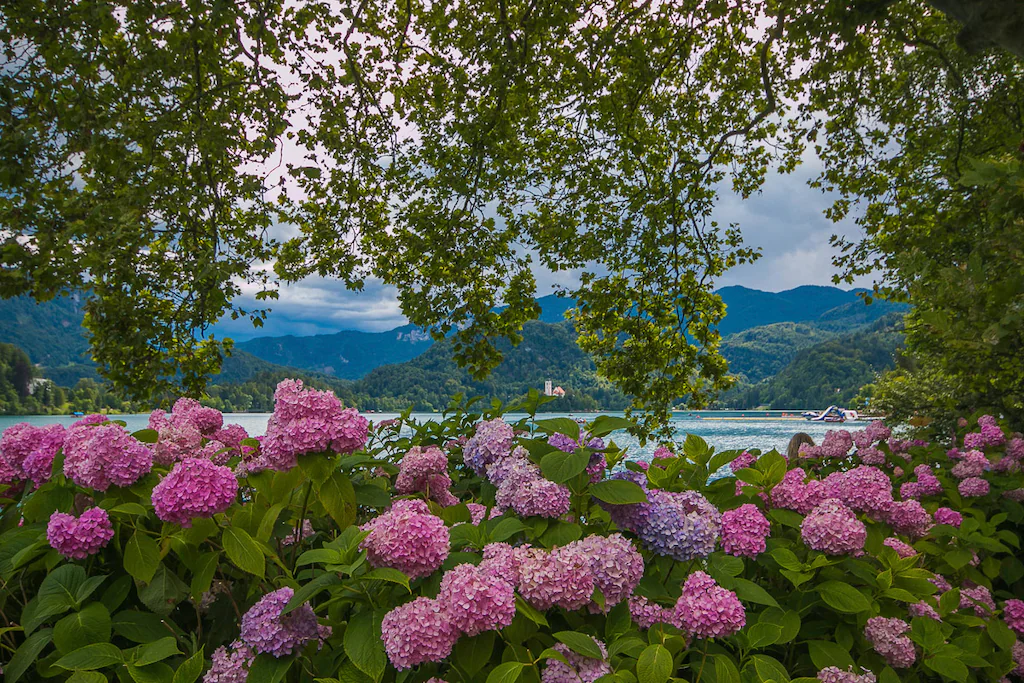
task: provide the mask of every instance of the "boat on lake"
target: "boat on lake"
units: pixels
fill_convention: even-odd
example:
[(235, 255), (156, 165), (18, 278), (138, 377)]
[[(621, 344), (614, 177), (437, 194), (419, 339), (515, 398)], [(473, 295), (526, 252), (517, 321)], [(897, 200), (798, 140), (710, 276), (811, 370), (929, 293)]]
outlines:
[(832, 405), (823, 411), (819, 412), (813, 411), (808, 411), (801, 414), (806, 419), (813, 422), (828, 422), (841, 423), (847, 420), (858, 420), (859, 418), (857, 411), (843, 409), (835, 405)]

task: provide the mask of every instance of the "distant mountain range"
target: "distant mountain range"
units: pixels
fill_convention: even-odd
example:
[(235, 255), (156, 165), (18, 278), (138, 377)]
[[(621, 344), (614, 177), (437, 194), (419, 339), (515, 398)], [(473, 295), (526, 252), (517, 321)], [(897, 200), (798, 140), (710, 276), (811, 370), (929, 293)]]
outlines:
[[(345, 331), (311, 336), (261, 337), (238, 343), (213, 383), (220, 385), (241, 384), (255, 378), (288, 375), (319, 378), (363, 407), (390, 409), (411, 405), (437, 407), (442, 398), (457, 392), (480, 393), (509, 400), (550, 378), (572, 392), (566, 403), (578, 409), (620, 407), (626, 400), (596, 374), (592, 360), (575, 345), (575, 333), (564, 314), (576, 304), (570, 299), (548, 296), (538, 299), (542, 311), (538, 321), (527, 324), (522, 345), (505, 348), (506, 359), (485, 382), (474, 381), (453, 362), (449, 342), (434, 343), (426, 333), (408, 324), (386, 332)], [(779, 374), (804, 350), (831, 343), (833, 352), (842, 336), (864, 331), (885, 315), (904, 311), (906, 306), (877, 301), (865, 306), (858, 291), (808, 285), (776, 294), (733, 285), (719, 290), (728, 310), (720, 328), (724, 338), (722, 351), (743, 386), (755, 385)], [(95, 367), (88, 358), (88, 343), (81, 325), (83, 315), (80, 303), (70, 296), (39, 304), (26, 297), (0, 301), (0, 343), (11, 343), (25, 350), (44, 375), (62, 386), (73, 386), (81, 377), (96, 377)]]

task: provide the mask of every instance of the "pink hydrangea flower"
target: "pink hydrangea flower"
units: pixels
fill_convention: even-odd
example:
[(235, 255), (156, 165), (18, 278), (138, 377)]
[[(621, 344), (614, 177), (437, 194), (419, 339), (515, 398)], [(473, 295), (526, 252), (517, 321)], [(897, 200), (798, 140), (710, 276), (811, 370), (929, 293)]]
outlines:
[(738, 556), (755, 557), (766, 550), (766, 540), (770, 532), (770, 523), (756, 506), (748, 503), (733, 510), (726, 511), (722, 517), (721, 541), (723, 550), (728, 554)]
[(910, 630), (910, 625), (899, 618), (873, 617), (867, 620), (864, 632), (865, 637), (890, 666), (896, 669), (908, 668), (913, 665), (916, 660), (916, 654), (913, 643), (908, 636), (902, 635)]
[(824, 500), (824, 490), (822, 482), (813, 479), (805, 483), (807, 476), (806, 472), (801, 468), (795, 468), (785, 473), (783, 480), (772, 489), (771, 494), (772, 506), (796, 511), (802, 514), (806, 514)]
[(516, 612), (514, 589), (512, 584), (492, 573), (471, 564), (461, 564), (445, 573), (442, 579), (438, 599), (457, 629), (469, 636), (475, 636), (485, 631), (501, 629), (511, 624)]
[(153, 447), (153, 457), (155, 462), (162, 465), (170, 465), (187, 457), (195, 457), (200, 449), (203, 441), (203, 435), (199, 428), (193, 423), (185, 413), (174, 413), (168, 414), (161, 410), (156, 410), (151, 413), (148, 426), (158, 432), (158, 441)]
[(941, 621), (941, 618), (937, 611), (928, 603), (922, 601), (908, 606), (908, 612), (911, 617), (923, 617), (932, 619), (936, 621)]
[[(479, 503), (471, 502), (466, 504), (471, 516), (471, 524), (477, 526), (483, 521), (485, 516), (487, 513), (487, 507)], [(491, 508), (490, 514), (488, 518), (491, 519), (501, 516), (502, 511), (495, 507), (496, 508)]]
[(975, 497), (982, 497), (988, 494), (990, 490), (990, 485), (988, 481), (979, 477), (968, 477), (959, 483), (958, 490), (961, 495), (968, 498)]
[(440, 662), (448, 656), (459, 636), (459, 632), (449, 614), (440, 601), (422, 597), (393, 609), (384, 616), (382, 623), (382, 638), (387, 656), (394, 667), (401, 671), (426, 662)]
[(535, 608), (543, 610), (556, 606), (569, 610), (578, 609), (590, 603), (595, 584), (589, 558), (576, 546), (566, 546), (549, 552), (541, 549), (530, 549), (520, 558), (519, 573), (519, 591), (523, 598)]
[(837, 499), (855, 512), (864, 512), (873, 518), (878, 519), (885, 515), (893, 503), (892, 484), (890, 478), (882, 471), (875, 467), (862, 465), (848, 471), (831, 473), (823, 482), (826, 497)]
[(241, 622), (240, 639), (257, 653), (268, 653), (278, 658), (292, 655), (304, 649), (307, 644), (316, 641), (322, 641), (329, 637), (331, 631), (330, 627), (320, 626), (312, 609), (307, 603), (282, 616), (284, 608), (294, 595), (293, 590), (287, 586), (266, 595), (244, 614)]
[(962, 479), (981, 476), (983, 472), (991, 468), (991, 464), (987, 457), (983, 452), (976, 450), (971, 450), (964, 454), (961, 460), (952, 468), (951, 473), (956, 479)]
[(830, 499), (817, 506), (801, 523), (801, 536), (806, 546), (830, 555), (838, 555), (856, 552), (863, 549), (867, 534), (865, 526), (850, 509), (838, 500)]
[(360, 544), (367, 552), (368, 562), (375, 567), (391, 567), (401, 571), (413, 579), (427, 576), (437, 570), (448, 556), (450, 547), (449, 531), (441, 519), (431, 514), (425, 502), (421, 500), (397, 500), (391, 509), (366, 523), (360, 528), (371, 533)]
[(555, 659), (548, 659), (544, 670), (541, 675), (541, 683), (592, 683), (602, 676), (612, 673), (612, 668), (607, 659), (607, 651), (603, 642), (592, 638), (602, 654), (601, 659), (585, 657), (572, 651), (562, 643), (557, 643), (552, 647), (567, 659), (568, 663)]
[(884, 545), (892, 549), (902, 558), (907, 558), (918, 554), (914, 548), (898, 538), (893, 537), (889, 537), (883, 540), (883, 545)]
[[(617, 532), (606, 537), (595, 535), (588, 536), (574, 544), (579, 551), (588, 558), (595, 585), (602, 592), (606, 610), (628, 598), (643, 577), (644, 571), (644, 562), (642, 556), (628, 539)], [(592, 604), (591, 611), (598, 611), (597, 606)]]
[(976, 585), (966, 581), (960, 590), (961, 599), (959, 609), (973, 609), (975, 615), (981, 618), (987, 618), (995, 611), (996, 606), (990, 591), (986, 586)]
[(963, 519), (962, 514), (946, 507), (939, 507), (934, 514), (934, 519), (937, 524), (945, 524), (957, 527), (961, 525)]
[(642, 629), (648, 629), (656, 623), (662, 623), (682, 628), (681, 610), (677, 610), (673, 607), (665, 607), (651, 602), (645, 597), (634, 595), (629, 598), (629, 607), (632, 620)]
[(238, 491), (237, 479), (230, 468), (216, 465), (212, 461), (196, 458), (188, 458), (175, 464), (170, 473), (153, 488), (152, 501), (157, 517), (164, 521), (178, 524), (186, 528), (190, 527), (192, 518), (211, 517), (215, 514), (226, 511), (235, 501)]
[(114, 532), (107, 512), (100, 508), (94, 507), (84, 511), (77, 520), (73, 515), (57, 512), (52, 514), (47, 527), (47, 538), (50, 545), (68, 559), (80, 560), (96, 553), (113, 538)]
[(652, 455), (652, 460), (674, 459), (677, 456), (666, 446), (662, 445), (655, 449)]
[(926, 535), (933, 525), (932, 518), (918, 501), (914, 500), (896, 502), (892, 504), (884, 518), (893, 528), (897, 533), (917, 539)]
[(522, 557), (530, 550), (529, 546), (522, 546), (515, 548), (506, 543), (492, 543), (484, 546), (482, 554), (483, 560), (478, 566), (481, 570), (490, 572), (515, 586), (519, 584), (519, 567)]
[(754, 455), (747, 451), (743, 451), (740, 455), (735, 458), (730, 464), (730, 469), (734, 472), (740, 469), (743, 469), (751, 466), (757, 461)]
[(817, 679), (820, 683), (876, 683), (876, 678), (874, 674), (869, 671), (859, 674), (852, 673), (852, 670), (844, 671), (836, 667), (827, 667), (818, 672)]
[(425, 448), (413, 447), (407, 452), (400, 463), (400, 470), (395, 482), (395, 490), (400, 493), (407, 494), (422, 492), (444, 508), (459, 502), (450, 491), (452, 483), (447, 471), (448, 459), (446, 454), (437, 446), (429, 446)]
[(283, 546), (291, 546), (314, 535), (315, 531), (309, 519), (304, 519), (297, 535), (295, 528), (284, 537), (281, 542)]
[(676, 608), (682, 622), (683, 628), (696, 639), (722, 638), (727, 637), (741, 630), (745, 624), (745, 610), (735, 593), (719, 586), (711, 577), (702, 571), (697, 571), (690, 575), (684, 583), (681, 596)]
[(111, 485), (122, 487), (130, 486), (152, 469), (152, 454), (148, 448), (133, 437), (121, 426), (113, 423), (93, 424), (78, 421), (68, 431), (64, 445), (64, 474), (78, 485), (105, 492)]
[(367, 442), (369, 422), (353, 408), (345, 409), (333, 392), (305, 389), (301, 380), (283, 380), (275, 391), (275, 408), (268, 425), (262, 448), (263, 457), (270, 468), (280, 471), (285, 471), (295, 466), (299, 455), (331, 451), (341, 453), (350, 453), (363, 447)]
[(1024, 637), (1024, 601), (1015, 598), (1006, 601), (1003, 606), (1003, 618), (1006, 624), (1019, 636)]

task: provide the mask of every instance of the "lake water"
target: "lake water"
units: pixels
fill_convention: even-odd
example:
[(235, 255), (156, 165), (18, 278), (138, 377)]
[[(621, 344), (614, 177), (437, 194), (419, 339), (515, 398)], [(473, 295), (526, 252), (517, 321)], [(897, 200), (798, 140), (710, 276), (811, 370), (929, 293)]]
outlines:
[[(757, 448), (766, 451), (775, 448), (783, 452), (792, 436), (798, 432), (807, 432), (819, 444), (828, 430), (840, 428), (855, 430), (866, 426), (866, 422), (847, 422), (842, 425), (815, 423), (789, 417), (782, 417), (780, 411), (761, 412), (753, 411), (695, 411), (677, 414), (671, 423), (680, 442), (689, 434), (694, 434), (704, 439), (718, 450)], [(263, 435), (270, 415), (266, 413), (235, 413), (225, 415), (225, 423), (241, 424), (252, 436)], [(71, 416), (0, 416), (0, 431), (20, 422), (42, 425), (56, 423), (70, 425), (79, 418)], [(654, 449), (654, 443), (642, 448), (635, 438), (624, 432), (618, 432), (611, 436), (619, 446), (624, 447), (637, 459), (646, 459)], [(131, 431), (146, 428), (149, 414), (110, 416), (114, 419), (123, 420)], [(571, 417), (592, 420), (597, 414), (579, 413), (573, 415), (545, 413), (538, 418)], [(412, 418), (421, 422), (441, 418), (437, 413), (413, 413)], [(373, 422), (399, 417), (397, 414), (373, 413), (365, 416)], [(524, 415), (510, 414), (505, 418), (512, 421)], [(622, 413), (605, 413), (617, 416)]]

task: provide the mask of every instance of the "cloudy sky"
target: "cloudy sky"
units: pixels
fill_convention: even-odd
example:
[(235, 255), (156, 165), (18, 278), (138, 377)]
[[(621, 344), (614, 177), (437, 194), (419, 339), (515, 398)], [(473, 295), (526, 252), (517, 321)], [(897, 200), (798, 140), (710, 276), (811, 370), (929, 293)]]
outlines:
[[(807, 179), (817, 172), (812, 160), (790, 175), (770, 175), (761, 194), (745, 201), (734, 195), (723, 195), (714, 218), (724, 225), (733, 222), (739, 223), (747, 244), (762, 247), (763, 257), (754, 263), (735, 268), (718, 281), (717, 286), (738, 285), (768, 291), (781, 291), (808, 284), (830, 285), (835, 270), (831, 262), (834, 251), (828, 242), (832, 233), (855, 237), (861, 233), (852, 220), (835, 225), (821, 214), (829, 204), (828, 198), (819, 191), (807, 186)], [(298, 284), (282, 287), (279, 301), (270, 303), (272, 310), (263, 328), (255, 331), (246, 320), (218, 324), (215, 332), (241, 340), (256, 336), (305, 335), (336, 332), (344, 329), (383, 331), (405, 324), (394, 289), (375, 282), (368, 282), (363, 292), (350, 292), (340, 282), (319, 278), (310, 278)], [(538, 296), (548, 295), (556, 284), (572, 284), (573, 273), (537, 272)], [(242, 306), (256, 307), (255, 302), (243, 297)], [(870, 286), (870, 280), (862, 280), (857, 286)]]

